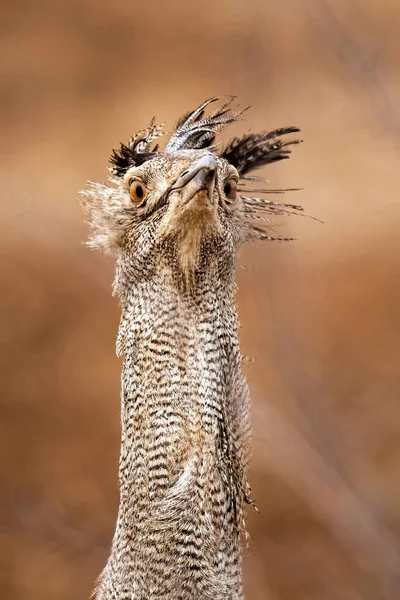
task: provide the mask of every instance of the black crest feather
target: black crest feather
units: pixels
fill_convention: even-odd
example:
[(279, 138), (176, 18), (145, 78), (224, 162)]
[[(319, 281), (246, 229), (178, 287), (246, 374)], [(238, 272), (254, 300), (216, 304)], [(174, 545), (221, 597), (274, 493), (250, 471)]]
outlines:
[(156, 155), (158, 148), (157, 144), (151, 151), (150, 149), (152, 142), (163, 134), (163, 125), (156, 125), (154, 117), (147, 128), (138, 132), (130, 138), (128, 144), (120, 143), (120, 148), (117, 150), (113, 150), (110, 160), (112, 172), (118, 176), (123, 176), (130, 167), (139, 166)]
[[(221, 99), (217, 97), (209, 98), (194, 110), (187, 113), (178, 120), (175, 130), (172, 134), (165, 148), (164, 152), (168, 153), (188, 149), (204, 149), (213, 145), (217, 134), (230, 124), (238, 121), (245, 110), (233, 109), (231, 105), (235, 97), (231, 96), (206, 117), (206, 109), (212, 104)], [(234, 138), (220, 155), (238, 169), (241, 176), (257, 168), (273, 162), (288, 158), (291, 152), (290, 146), (298, 144), (300, 140), (284, 140), (279, 137), (298, 132), (298, 127), (287, 127), (268, 132), (246, 135), (241, 138)], [(113, 150), (110, 162), (112, 166), (111, 171), (118, 176), (123, 176), (129, 168), (140, 165), (156, 156), (158, 149), (158, 145), (151, 148), (152, 142), (163, 134), (163, 125), (156, 126), (154, 118), (147, 129), (138, 132), (125, 144), (121, 143), (119, 150)]]
[(300, 143), (300, 140), (285, 140), (279, 139), (279, 136), (299, 132), (298, 127), (285, 127), (269, 132), (254, 134), (248, 134), (240, 138), (234, 138), (223, 151), (222, 156), (239, 171), (240, 175), (244, 175), (252, 170), (270, 163), (289, 158), (291, 151), (289, 146)]
[(114, 174), (118, 176), (122, 176), (126, 173), (128, 169), (134, 166), (139, 166), (148, 160), (154, 157), (155, 153), (154, 152), (140, 153), (134, 151), (127, 145), (120, 143), (120, 150), (113, 150), (110, 162), (112, 165), (111, 169)]

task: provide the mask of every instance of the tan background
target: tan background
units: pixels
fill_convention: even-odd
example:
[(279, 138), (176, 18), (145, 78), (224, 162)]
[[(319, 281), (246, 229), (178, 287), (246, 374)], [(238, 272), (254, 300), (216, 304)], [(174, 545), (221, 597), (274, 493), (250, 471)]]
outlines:
[(297, 124), (305, 141), (291, 159), (267, 170), (272, 185), (305, 188), (291, 197), (326, 224), (298, 218), (285, 219), (279, 228), (299, 238), (289, 245), (258, 244), (244, 250), (241, 262), (253, 268), (240, 270), (238, 302), (242, 324), (241, 337), (244, 351), (256, 360), (246, 367), (253, 395), (254, 425), (253, 488), (260, 514), (249, 511), (250, 547), (245, 552), (245, 582), (248, 600), (379, 600), (400, 598), (400, 502), (399, 301), (400, 3), (396, 0), (240, 0), (157, 2), (80, 0), (3, 0), (1, 24), (1, 223), (2, 389), (0, 409), (1, 429), (0, 598), (6, 600), (73, 600), (86, 597), (107, 556), (116, 516), (119, 437), (119, 361), (113, 353), (119, 310), (110, 293), (113, 262), (81, 245), (86, 233), (77, 197), (86, 179), (104, 180), (110, 150), (155, 116), (172, 126), (178, 116), (212, 94), (237, 94), (242, 105), (253, 105), (239, 131)]

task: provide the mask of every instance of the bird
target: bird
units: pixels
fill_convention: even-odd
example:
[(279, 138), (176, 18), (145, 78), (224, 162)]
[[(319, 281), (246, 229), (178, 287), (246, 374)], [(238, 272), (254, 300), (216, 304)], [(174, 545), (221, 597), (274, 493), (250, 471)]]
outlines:
[(276, 215), (301, 214), (302, 206), (271, 201), (266, 195), (277, 190), (246, 188), (268, 181), (249, 172), (287, 158), (299, 140), (285, 137), (300, 130), (294, 126), (236, 137), (223, 146), (215, 139), (227, 126), (241, 120), (244, 110), (233, 105), (235, 97), (212, 97), (179, 119), (164, 148), (159, 145), (165, 128), (154, 120), (111, 154), (108, 183), (89, 182), (81, 195), (89, 229), (88, 245), (114, 255), (116, 265), (113, 292), (119, 299), (121, 314), (116, 347), (122, 362), (121, 389), (121, 448), (119, 464), (119, 510), (109, 558), (96, 583), (92, 598), (98, 600), (239, 600), (243, 599), (241, 543), (246, 534), (245, 505), (253, 503), (248, 473), (251, 440), (250, 399), (238, 337), (239, 320), (235, 303), (238, 250), (248, 240), (285, 241), (292, 238), (271, 236), (270, 223)]

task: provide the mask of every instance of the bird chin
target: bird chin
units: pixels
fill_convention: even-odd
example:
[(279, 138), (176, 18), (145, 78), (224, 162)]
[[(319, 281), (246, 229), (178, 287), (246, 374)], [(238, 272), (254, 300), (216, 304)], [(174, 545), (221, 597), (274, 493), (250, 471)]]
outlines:
[(174, 238), (177, 246), (182, 271), (187, 281), (191, 278), (198, 264), (202, 242), (207, 236), (216, 234), (222, 229), (219, 221), (216, 204), (210, 200), (208, 189), (204, 188), (199, 190), (190, 197), (184, 197), (174, 198), (164, 218), (160, 233), (165, 237)]
[(194, 192), (189, 195), (186, 193), (185, 195), (186, 190), (184, 190), (181, 196), (181, 200), (180, 205), (183, 210), (186, 206), (190, 210), (198, 213), (202, 210), (213, 210), (213, 202), (210, 198), (209, 188), (204, 187)]

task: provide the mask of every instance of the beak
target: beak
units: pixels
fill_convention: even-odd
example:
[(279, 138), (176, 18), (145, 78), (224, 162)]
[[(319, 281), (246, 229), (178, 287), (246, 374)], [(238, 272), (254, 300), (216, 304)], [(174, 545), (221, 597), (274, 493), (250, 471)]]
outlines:
[(204, 156), (190, 167), (189, 169), (182, 173), (175, 183), (170, 189), (170, 191), (177, 190), (181, 190), (182, 204), (186, 204), (199, 192), (203, 190), (207, 193), (208, 200), (211, 204), (213, 200), (213, 194), (218, 164), (214, 157), (210, 156)]

